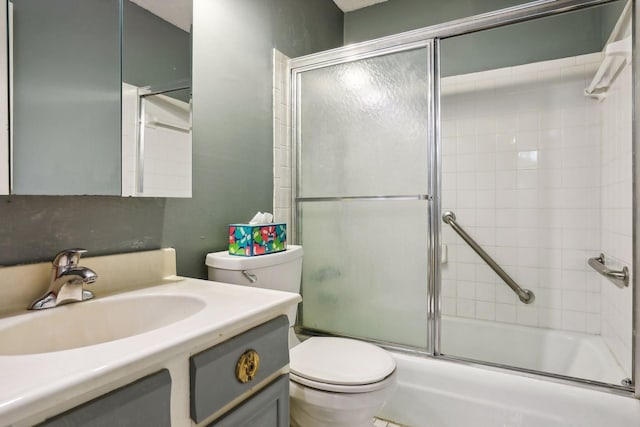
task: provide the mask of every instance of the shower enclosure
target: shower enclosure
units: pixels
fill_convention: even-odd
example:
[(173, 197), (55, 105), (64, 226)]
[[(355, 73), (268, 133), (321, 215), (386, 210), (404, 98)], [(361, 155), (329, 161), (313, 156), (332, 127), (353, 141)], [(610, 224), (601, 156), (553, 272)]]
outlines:
[[(375, 342), (386, 347), (464, 363), (500, 368), (632, 394), (638, 355), (633, 331), (634, 272), (633, 191), (631, 33), (632, 4), (619, 1), (539, 1), (484, 15), (289, 60), (291, 161), (292, 189), (276, 187), (276, 200), (290, 199), (292, 233), (305, 250), (300, 328), (304, 332), (354, 337)], [(593, 40), (579, 40), (571, 34), (576, 25), (587, 25)]]

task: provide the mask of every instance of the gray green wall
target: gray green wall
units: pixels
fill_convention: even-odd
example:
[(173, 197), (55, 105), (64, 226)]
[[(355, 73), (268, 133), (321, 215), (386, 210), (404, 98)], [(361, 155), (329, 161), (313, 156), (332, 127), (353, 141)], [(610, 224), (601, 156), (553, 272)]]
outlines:
[[(583, 54), (601, 50), (615, 22), (612, 16), (619, 16), (623, 6), (623, 1), (610, 5), (534, 21), (444, 40), (442, 44), (442, 75), (447, 76)], [(527, 2), (520, 0), (454, 0), (431, 2), (420, 0), (391, 0), (345, 14), (345, 44), (353, 43), (420, 28), (516, 5)]]
[[(194, 0), (193, 119), (193, 199), (143, 199), (112, 197), (72, 196), (67, 197), (15, 196), (0, 196), (0, 266), (48, 260), (60, 249), (77, 246), (85, 247), (94, 255), (169, 247), (177, 248), (179, 275), (206, 277), (204, 259), (206, 252), (225, 249), (227, 223), (249, 219), (255, 211), (272, 209), (271, 47), (275, 47), (292, 57), (337, 47), (342, 44), (343, 14), (330, 0)], [(69, 166), (69, 176), (73, 177), (73, 167)]]
[(189, 33), (162, 19), (156, 15), (128, 0), (123, 0), (122, 67), (122, 81), (140, 87), (148, 86), (177, 87), (172, 83), (191, 80), (191, 38)]
[(433, 25), (453, 20), (508, 7), (519, 4), (527, 3), (527, 0), (440, 0), (436, 1), (414, 0), (389, 0), (385, 2), (344, 14), (344, 44), (349, 44)]
[(208, 251), (227, 249), (227, 224), (250, 219), (257, 210), (272, 210), (273, 175), (272, 136), (272, 48), (276, 47), (287, 56), (294, 57), (342, 45), (342, 13), (330, 0), (194, 0), (193, 114), (194, 128), (193, 199), (166, 199), (162, 244), (177, 248), (179, 271), (183, 274), (205, 276), (204, 257)]

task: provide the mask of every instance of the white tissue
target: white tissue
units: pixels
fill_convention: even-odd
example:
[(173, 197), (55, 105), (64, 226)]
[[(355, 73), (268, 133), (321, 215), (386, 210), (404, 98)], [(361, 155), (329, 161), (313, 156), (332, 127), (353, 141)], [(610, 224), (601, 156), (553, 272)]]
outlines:
[(263, 224), (272, 223), (273, 221), (273, 214), (272, 214), (268, 212), (263, 212), (265, 213), (258, 211), (254, 216), (249, 222), (249, 224), (253, 225), (254, 224)]

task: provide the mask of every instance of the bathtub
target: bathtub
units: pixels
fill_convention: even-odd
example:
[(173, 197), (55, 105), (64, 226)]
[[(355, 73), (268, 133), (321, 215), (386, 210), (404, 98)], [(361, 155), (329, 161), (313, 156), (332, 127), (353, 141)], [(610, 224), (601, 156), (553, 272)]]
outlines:
[(482, 361), (592, 380), (620, 385), (622, 380), (630, 376), (620, 366), (600, 336), (581, 333), (538, 328), (495, 322), (444, 316), (442, 320), (442, 353)]
[[(411, 427), (561, 427), (636, 427), (640, 426), (640, 400), (590, 389), (522, 376), (515, 372), (502, 372), (439, 359), (397, 353), (393, 353), (397, 362), (399, 389), (378, 416)], [(473, 320), (442, 317), (442, 341), (443, 353), (496, 363), (619, 384), (625, 375), (599, 336)]]
[(506, 373), (468, 366), (443, 360), (393, 353), (398, 368), (398, 387), (396, 393), (377, 416), (410, 427), (602, 427), (638, 427), (640, 423), (640, 400), (563, 384)]

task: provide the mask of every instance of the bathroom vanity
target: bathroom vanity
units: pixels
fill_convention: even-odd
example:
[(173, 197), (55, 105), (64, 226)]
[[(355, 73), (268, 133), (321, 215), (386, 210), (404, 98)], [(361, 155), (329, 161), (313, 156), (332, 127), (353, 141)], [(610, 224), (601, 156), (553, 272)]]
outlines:
[[(125, 425), (182, 426), (232, 426), (244, 423), (279, 426), (288, 426), (288, 332), (287, 309), (301, 301), (297, 294), (243, 287), (175, 276), (175, 251), (165, 250), (83, 259), (82, 264), (98, 272), (99, 280), (89, 288), (96, 294), (96, 299), (35, 312), (26, 312), (27, 303), (45, 289), (50, 263), (0, 268), (0, 293), (4, 300), (0, 320), (0, 425), (76, 425), (90, 420), (96, 426)], [(38, 284), (19, 287), (15, 283)]]

